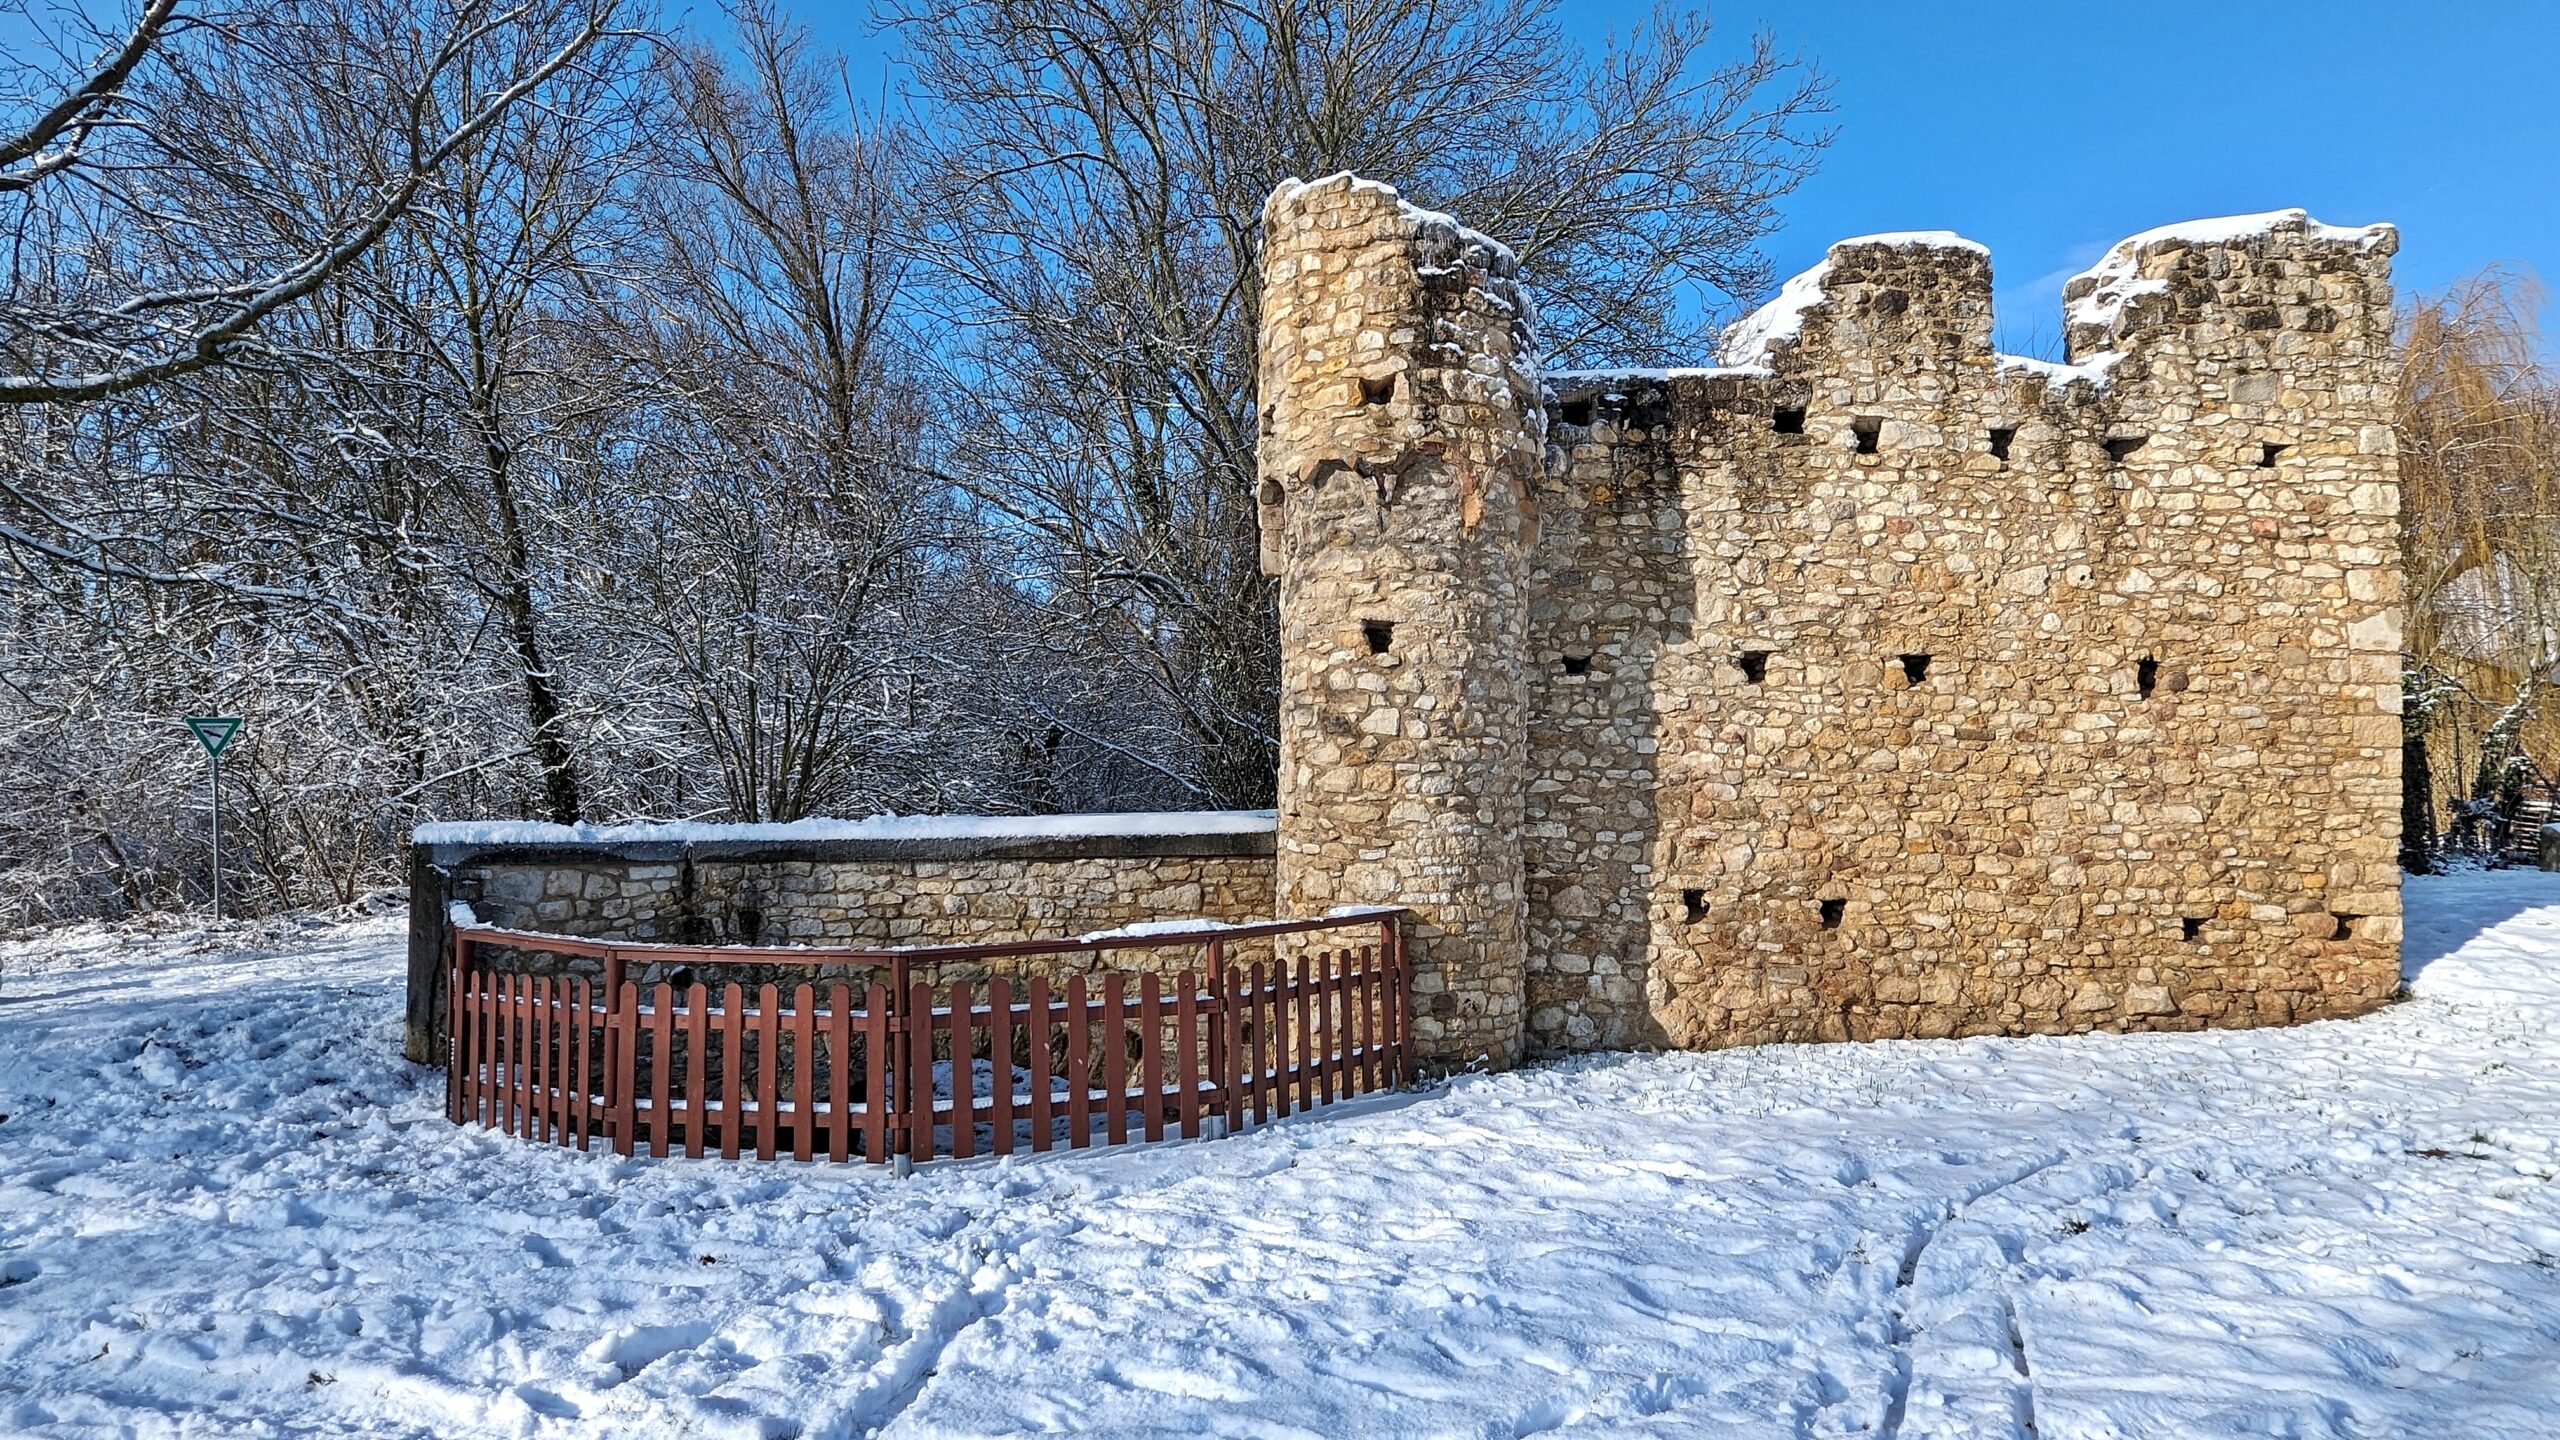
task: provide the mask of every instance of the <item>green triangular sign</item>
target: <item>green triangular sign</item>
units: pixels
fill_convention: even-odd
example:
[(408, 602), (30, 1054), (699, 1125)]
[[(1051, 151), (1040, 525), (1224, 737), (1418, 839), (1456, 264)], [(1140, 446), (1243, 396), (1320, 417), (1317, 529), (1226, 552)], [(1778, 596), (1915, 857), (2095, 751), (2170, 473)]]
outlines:
[(244, 722), (240, 717), (188, 717), (183, 721), (210, 756), (218, 758), (238, 734)]

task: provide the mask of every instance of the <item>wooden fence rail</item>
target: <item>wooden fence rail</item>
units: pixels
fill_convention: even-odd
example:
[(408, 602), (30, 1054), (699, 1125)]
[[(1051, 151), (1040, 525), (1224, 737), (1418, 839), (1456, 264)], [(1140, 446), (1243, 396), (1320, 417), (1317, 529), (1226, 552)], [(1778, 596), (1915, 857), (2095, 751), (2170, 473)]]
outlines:
[[(1151, 934), (895, 950), (698, 947), (615, 943), (459, 924), (452, 926), (448, 1117), (538, 1141), (633, 1154), (883, 1161), (1072, 1148), (1226, 1132), (1413, 1080), (1411, 976), (1397, 911), (1370, 911), (1318, 920)], [(925, 973), (1107, 950), (1183, 947), (1199, 951), (1199, 967), (931, 981)], [(490, 952), (542, 953), (602, 962), (598, 976), (497, 968), (483, 962)], [(725, 967), (777, 972), (869, 970), (875, 979), (745, 984), (696, 978)], [(1267, 959), (1230, 963), (1237, 945), (1280, 938)], [(625, 977), (635, 964), (675, 977), (642, 984)]]

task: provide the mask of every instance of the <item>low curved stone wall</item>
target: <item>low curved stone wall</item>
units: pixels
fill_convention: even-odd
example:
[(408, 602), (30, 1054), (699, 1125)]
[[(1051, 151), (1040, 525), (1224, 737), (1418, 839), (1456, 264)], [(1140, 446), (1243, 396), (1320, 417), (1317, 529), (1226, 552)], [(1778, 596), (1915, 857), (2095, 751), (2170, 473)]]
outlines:
[(406, 1054), (424, 1064), (441, 1056), (448, 905), (462, 903), (484, 924), (575, 936), (701, 944), (930, 945), (1078, 935), (1151, 921), (1198, 918), (1234, 922), (1272, 916), (1275, 821), (1267, 812), (1205, 812), (1162, 816), (964, 817), (748, 826), (569, 827), (507, 824), (423, 826), (413, 841)]

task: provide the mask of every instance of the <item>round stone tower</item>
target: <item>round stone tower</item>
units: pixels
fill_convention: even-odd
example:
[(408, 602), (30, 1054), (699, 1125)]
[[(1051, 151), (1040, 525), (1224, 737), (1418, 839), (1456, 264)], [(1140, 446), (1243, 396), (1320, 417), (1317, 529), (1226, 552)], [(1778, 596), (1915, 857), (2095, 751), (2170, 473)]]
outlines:
[(1263, 567), (1280, 580), (1281, 652), (1278, 903), (1282, 915), (1382, 903), (1411, 908), (1418, 1037), (1427, 1063), (1443, 1069), (1519, 1058), (1525, 966), (1522, 813), (1527, 761), (1523, 653), (1528, 569), (1545, 432), (1530, 315), (1508, 250), (1446, 217), (1404, 204), (1392, 188), (1347, 175), (1281, 186), (1265, 209), (1259, 464)]

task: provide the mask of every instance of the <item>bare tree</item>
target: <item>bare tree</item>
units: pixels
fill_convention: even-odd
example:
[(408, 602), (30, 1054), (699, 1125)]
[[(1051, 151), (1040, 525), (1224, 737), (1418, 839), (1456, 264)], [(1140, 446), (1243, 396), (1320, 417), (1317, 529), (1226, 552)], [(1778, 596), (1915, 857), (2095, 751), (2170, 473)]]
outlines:
[[(7, 219), (20, 242), (39, 234), (51, 248), (41, 261), (16, 253), (0, 292), (0, 405), (78, 402), (124, 393), (216, 365), (272, 315), (305, 299), (357, 260), (410, 212), (445, 166), (609, 31), (616, 0), (457, 1), (423, 8), (392, 0), (292, 0), (220, 14), (182, 0), (146, 0), (132, 25), (117, 35), (87, 35), (98, 54), (47, 94), (26, 95), (0, 125), (0, 195), (18, 211)], [(384, 138), (377, 165), (350, 174), (316, 171), (302, 146), (311, 116), (329, 107), (360, 111)], [(547, 43), (529, 51), (516, 42), (538, 32)]]
[(1596, 55), (1565, 40), (1550, 0), (1246, 0), (896, 0), (897, 21), (938, 141), (929, 178), (941, 212), (930, 259), (961, 322), (949, 382), (960, 473), (978, 499), (1017, 528), (1067, 623), (1051, 643), (1092, 673), (1092, 692), (1051, 715), (1061, 727), (1107, 709), (1117, 723), (1084, 738), (1152, 767), (1180, 803), (1269, 804), (1275, 772), (1276, 636), (1271, 589), (1256, 572), (1252, 497), (1259, 230), (1262, 203), (1279, 179), (1350, 169), (1393, 180), (1419, 201), (1453, 210), (1520, 250), (1557, 359), (1607, 352), (1644, 361), (1699, 345), (1718, 299), (1749, 293), (1766, 278), (1752, 245), (1774, 225), (1773, 201), (1806, 174), (1820, 145), (1821, 82), (1759, 37), (1728, 63), (1710, 64), (1705, 20), (1671, 10)]
[(776, 819), (911, 800), (918, 748), (950, 737), (935, 721), (929, 580), (935, 554), (951, 545), (951, 508), (919, 457), (923, 436), (901, 311), (909, 268), (896, 170), (899, 135), (867, 118), (801, 32), (763, 5), (741, 7), (728, 54), (697, 44), (670, 47), (659, 69), (666, 114), (652, 151), (656, 179), (639, 197), (651, 267), (625, 338), (650, 384), (646, 415), (634, 417), (645, 470), (615, 563), (632, 622), (647, 638), (653, 688), (716, 773), (721, 807), (737, 818)]
[(2416, 871), (2433, 867), (2439, 837), (2459, 848), (2490, 849), (2527, 781), (2549, 783), (2560, 756), (2560, 717), (2551, 706), (2552, 683), (2560, 678), (2560, 388), (2543, 364), (2538, 291), (2516, 277), (2490, 272), (2412, 308), (2402, 326), (2403, 365), (2397, 429), (2402, 479), (2403, 555), (2411, 618), (2404, 683), (2404, 863)]

